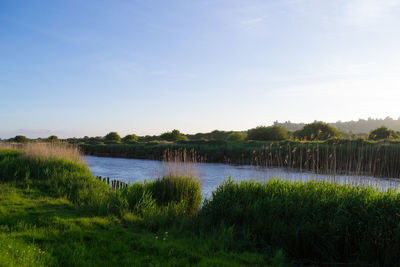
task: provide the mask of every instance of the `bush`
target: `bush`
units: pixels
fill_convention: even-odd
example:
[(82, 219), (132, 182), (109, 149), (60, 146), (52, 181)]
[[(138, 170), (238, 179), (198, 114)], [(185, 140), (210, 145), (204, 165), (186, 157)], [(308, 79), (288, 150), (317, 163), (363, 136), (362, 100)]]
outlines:
[(246, 139), (246, 135), (240, 132), (233, 132), (227, 136), (226, 140), (229, 141), (242, 141)]
[(187, 141), (188, 139), (187, 137), (182, 134), (179, 130), (174, 129), (173, 131), (169, 132), (168, 132), (161, 134), (160, 138), (161, 140), (172, 141), (178, 141), (182, 140), (183, 141)]
[(248, 140), (269, 141), (277, 141), (289, 139), (289, 135), (288, 131), (284, 128), (280, 126), (268, 126), (270, 127), (262, 126), (258, 126), (257, 128), (251, 129), (248, 130), (247, 135)]
[(400, 135), (396, 132), (393, 130), (391, 130), (384, 126), (382, 126), (370, 132), (368, 139), (373, 140), (392, 139), (396, 139), (400, 138)]
[(121, 138), (117, 132), (111, 132), (107, 134), (104, 138), (105, 141), (111, 143), (116, 142), (120, 142), (121, 140)]
[(59, 140), (57, 136), (53, 135), (51, 136), (50, 136), (46, 139), (50, 142), (59, 142)]
[(140, 214), (147, 213), (155, 213), (154, 209), (157, 207), (160, 208), (165, 208), (171, 205), (179, 205), (182, 207), (185, 214), (196, 214), (200, 208), (201, 200), (201, 189), (199, 181), (193, 178), (171, 176), (167, 176), (150, 182), (139, 183), (135, 183), (124, 190), (122, 196), (127, 200), (130, 210)]
[(357, 187), (340, 185), (323, 182), (293, 183), (275, 180), (266, 183), (247, 181), (237, 183), (229, 179), (214, 191), (210, 200), (205, 201), (200, 212), (200, 218), (204, 229), (210, 231), (233, 228), (233, 238), (234, 244), (247, 248), (253, 248), (263, 251), (269, 248), (282, 248), (289, 257), (300, 259), (306, 259), (312, 262), (339, 262), (360, 264), (368, 262), (378, 265), (392, 266), (398, 264), (398, 252), (400, 248), (400, 194), (390, 191), (383, 193), (375, 191), (372, 187)]
[(323, 122), (316, 122), (305, 125), (302, 130), (296, 131), (294, 134), (295, 137), (304, 140), (302, 139), (311, 140), (326, 140), (332, 138), (341, 138), (342, 136), (339, 130), (328, 124)]
[(20, 135), (18, 135), (11, 139), (11, 141), (19, 143), (25, 143), (29, 142), (29, 139), (27, 137)]
[(126, 143), (133, 143), (138, 142), (138, 136), (137, 136), (134, 134), (129, 134), (127, 135), (123, 138), (122, 139), (123, 142)]

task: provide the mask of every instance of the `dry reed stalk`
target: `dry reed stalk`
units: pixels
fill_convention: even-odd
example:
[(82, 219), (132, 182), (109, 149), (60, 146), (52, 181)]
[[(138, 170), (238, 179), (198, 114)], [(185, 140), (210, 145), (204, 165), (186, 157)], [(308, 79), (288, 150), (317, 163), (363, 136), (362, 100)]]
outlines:
[(168, 150), (164, 151), (162, 158), (162, 164), (161, 177), (183, 177), (199, 179), (200, 178), (196, 168), (197, 163), (201, 163), (203, 158), (198, 158), (194, 149), (188, 151), (185, 149), (181, 150), (173, 150), (175, 151)]
[(43, 143), (28, 143), (24, 144), (12, 143), (0, 143), (0, 149), (13, 149), (22, 150), (26, 156), (31, 157), (43, 159), (48, 159), (53, 158), (70, 160), (79, 163), (84, 163), (81, 157), (81, 154), (78, 146), (65, 143), (61, 142)]

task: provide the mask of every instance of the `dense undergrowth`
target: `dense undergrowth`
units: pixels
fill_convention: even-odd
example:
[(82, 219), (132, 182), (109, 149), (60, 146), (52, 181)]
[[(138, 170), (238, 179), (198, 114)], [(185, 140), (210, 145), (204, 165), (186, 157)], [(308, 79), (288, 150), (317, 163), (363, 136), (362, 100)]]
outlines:
[(306, 263), (350, 262), (359, 264), (366, 263), (378, 263), (382, 265), (395, 265), (399, 264), (398, 252), (400, 251), (400, 195), (392, 191), (381, 193), (370, 187), (359, 187), (338, 185), (325, 182), (293, 183), (274, 180), (267, 183), (248, 181), (237, 183), (228, 179), (213, 192), (211, 199), (205, 202), (200, 213), (203, 229), (231, 229), (233, 239), (241, 241), (234, 244), (242, 249), (254, 248), (261, 250), (278, 247), (283, 249), (289, 257), (302, 260)]
[[(20, 151), (2, 150), (0, 156), (0, 262), (7, 266), (63, 266), (136, 265), (143, 266), (156, 265), (184, 266), (189, 265), (218, 266), (251, 265), (256, 266), (292, 264), (338, 265), (353, 264), (397, 265), (400, 246), (400, 195), (393, 191), (382, 193), (368, 187), (356, 187), (313, 182), (296, 184), (274, 180), (267, 183), (226, 181), (201, 205), (200, 185), (197, 179), (171, 176), (143, 183), (136, 183), (121, 190), (114, 191), (105, 184), (93, 178), (84, 164), (58, 158), (41, 159), (29, 156)], [(46, 252), (38, 254), (38, 249)]]
[(257, 165), (271, 167), (282, 167), (291, 169), (312, 171), (316, 173), (331, 174), (347, 174), (366, 175), (380, 177), (400, 178), (400, 141), (376, 141), (332, 139), (325, 141), (289, 141), (273, 142), (251, 141), (234, 142), (220, 141), (180, 141), (176, 143), (160, 143), (154, 142), (126, 144), (81, 144), (80, 146), (85, 154), (90, 155), (114, 157), (143, 158), (158, 160), (162, 160), (165, 152), (178, 150), (195, 151), (198, 161)]

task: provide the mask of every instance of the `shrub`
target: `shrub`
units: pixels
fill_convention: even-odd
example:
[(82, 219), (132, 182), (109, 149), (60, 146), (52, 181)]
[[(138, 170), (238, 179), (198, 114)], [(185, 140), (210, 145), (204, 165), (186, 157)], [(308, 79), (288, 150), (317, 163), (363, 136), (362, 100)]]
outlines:
[(127, 200), (130, 210), (140, 214), (147, 213), (153, 213), (156, 206), (160, 208), (165, 208), (171, 205), (182, 205), (184, 214), (195, 214), (198, 212), (201, 202), (201, 190), (199, 181), (194, 178), (191, 178), (172, 176), (160, 178), (154, 181), (141, 183), (135, 183), (124, 190), (123, 197)]
[(294, 135), (296, 138), (310, 140), (326, 140), (330, 138), (341, 138), (342, 136), (339, 130), (328, 124), (323, 122), (313, 122), (315, 123), (311, 123), (304, 126), (303, 129), (295, 132)]
[(18, 135), (13, 138), (12, 139), (13, 142), (21, 143), (25, 143), (29, 142), (29, 139), (27, 137), (20, 135)]
[(178, 141), (182, 140), (184, 141), (188, 140), (188, 138), (182, 134), (179, 130), (174, 129), (173, 131), (169, 132), (168, 132), (161, 134), (160, 138), (161, 140), (172, 141)]
[(51, 136), (50, 136), (46, 139), (50, 142), (58, 142), (59, 140), (57, 136), (53, 135)]
[(247, 135), (248, 140), (270, 141), (277, 141), (289, 139), (289, 135), (288, 131), (284, 128), (280, 126), (268, 126), (270, 127), (262, 126), (258, 126), (257, 128), (251, 129), (248, 130)]
[(396, 131), (388, 129), (387, 127), (383, 126), (380, 127), (370, 132), (368, 139), (372, 140), (391, 139), (395, 139), (400, 138), (400, 136)]
[(123, 138), (122, 139), (123, 142), (126, 143), (133, 143), (138, 142), (138, 136), (137, 136), (134, 134), (129, 134), (127, 135)]
[(242, 141), (246, 139), (246, 135), (240, 132), (233, 132), (229, 134), (226, 139), (228, 141)]
[(111, 143), (116, 142), (120, 142), (121, 140), (121, 138), (117, 132), (111, 132), (107, 134), (104, 138), (105, 141)]
[(158, 205), (162, 206), (166, 206), (171, 203), (175, 203), (178, 204), (183, 202), (186, 209), (186, 213), (191, 214), (196, 214), (199, 209), (201, 202), (201, 189), (199, 181), (195, 178), (184, 177), (174, 176), (168, 176), (156, 180), (150, 184), (149, 189), (152, 194), (153, 198), (156, 200)]

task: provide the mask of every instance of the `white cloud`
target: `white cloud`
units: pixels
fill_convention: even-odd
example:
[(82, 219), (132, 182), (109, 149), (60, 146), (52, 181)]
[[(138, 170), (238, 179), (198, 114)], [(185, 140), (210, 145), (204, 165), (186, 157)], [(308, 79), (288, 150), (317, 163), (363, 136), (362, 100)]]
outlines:
[(262, 22), (263, 22), (264, 19), (260, 17), (255, 18), (249, 19), (244, 20), (243, 19), (240, 23), (244, 25), (251, 25), (256, 24)]

